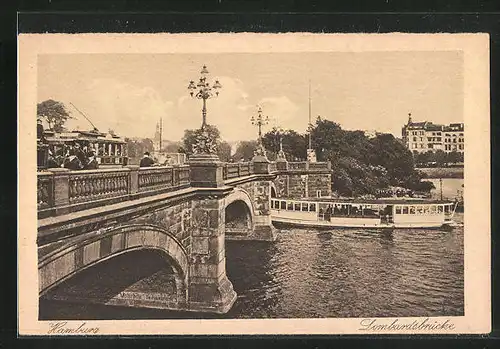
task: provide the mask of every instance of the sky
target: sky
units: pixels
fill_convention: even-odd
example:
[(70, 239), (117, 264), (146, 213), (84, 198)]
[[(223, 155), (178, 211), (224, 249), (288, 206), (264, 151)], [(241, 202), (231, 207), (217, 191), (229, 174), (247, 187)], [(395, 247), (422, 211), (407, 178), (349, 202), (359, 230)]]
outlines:
[(463, 56), (460, 51), (424, 52), (351, 52), (235, 53), (205, 54), (63, 54), (38, 56), (38, 102), (53, 99), (64, 103), (75, 118), (67, 123), (68, 128), (86, 130), (92, 127), (70, 104), (70, 101), (89, 117), (98, 129), (105, 132), (112, 128), (121, 137), (154, 137), (157, 122), (163, 117), (163, 139), (177, 141), (181, 139), (185, 129), (200, 128), (202, 101), (190, 97), (187, 88), (189, 80), (199, 80), (201, 67), (206, 64), (209, 71), (208, 82), (218, 79), (222, 85), (219, 97), (207, 100), (207, 122), (218, 127), (224, 140), (231, 142), (256, 139), (257, 129), (250, 123), (250, 118), (257, 115), (258, 106), (262, 107), (264, 116), (269, 116), (270, 123), (262, 128), (264, 133), (274, 127), (305, 132), (308, 121), (309, 81), (311, 85), (311, 107), (313, 120), (318, 116), (338, 123), (345, 129), (387, 132), (399, 137), (410, 111), (414, 121), (430, 121), (437, 123), (463, 122)]

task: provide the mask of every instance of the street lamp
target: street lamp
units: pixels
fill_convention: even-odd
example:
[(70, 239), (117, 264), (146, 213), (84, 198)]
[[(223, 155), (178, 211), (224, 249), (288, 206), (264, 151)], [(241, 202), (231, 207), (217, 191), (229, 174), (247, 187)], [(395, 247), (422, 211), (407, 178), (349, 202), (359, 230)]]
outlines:
[(192, 98), (202, 99), (203, 103), (202, 114), (202, 123), (200, 131), (196, 137), (196, 141), (193, 145), (193, 152), (196, 154), (212, 154), (216, 153), (216, 142), (209, 134), (206, 128), (207, 124), (206, 119), (207, 112), (206, 103), (207, 99), (218, 97), (219, 93), (219, 89), (223, 87), (217, 79), (211, 87), (207, 81), (208, 71), (206, 65), (204, 65), (201, 71), (201, 76), (196, 84), (192, 79), (188, 86), (189, 93)]
[(252, 116), (251, 119), (252, 125), (256, 125), (258, 128), (258, 140), (259, 144), (262, 144), (262, 126), (268, 124), (269, 122), (269, 117), (267, 116), (264, 117), (262, 114), (262, 110), (259, 106), (258, 112), (258, 116), (256, 117)]
[(258, 144), (255, 153), (256, 156), (266, 156), (266, 153), (262, 143), (262, 126), (265, 125), (269, 123), (269, 117), (267, 116), (263, 116), (261, 107), (259, 106), (258, 110), (258, 114), (257, 117), (252, 116), (251, 121), (252, 125), (256, 125), (258, 128)]
[(204, 131), (207, 125), (206, 120), (207, 109), (206, 108), (206, 100), (208, 99), (217, 97), (219, 94), (219, 89), (223, 87), (217, 79), (211, 87), (207, 81), (207, 77), (209, 73), (207, 69), (206, 65), (204, 65), (201, 71), (201, 76), (197, 84), (192, 80), (190, 82), (188, 88), (191, 97), (201, 99), (203, 100), (202, 117), (202, 124), (201, 129)]

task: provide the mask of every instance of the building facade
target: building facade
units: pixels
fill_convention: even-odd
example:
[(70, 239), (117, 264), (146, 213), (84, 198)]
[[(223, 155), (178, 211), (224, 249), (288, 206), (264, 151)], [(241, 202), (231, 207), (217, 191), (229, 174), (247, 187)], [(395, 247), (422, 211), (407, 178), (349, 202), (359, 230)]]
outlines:
[(407, 124), (402, 127), (402, 135), (403, 141), (407, 148), (414, 153), (424, 153), (430, 151), (434, 151), (441, 150), (448, 153), (454, 151), (463, 153), (465, 141), (464, 136), (464, 123), (452, 123), (448, 125), (435, 124), (427, 121), (421, 122), (413, 122), (410, 114)]

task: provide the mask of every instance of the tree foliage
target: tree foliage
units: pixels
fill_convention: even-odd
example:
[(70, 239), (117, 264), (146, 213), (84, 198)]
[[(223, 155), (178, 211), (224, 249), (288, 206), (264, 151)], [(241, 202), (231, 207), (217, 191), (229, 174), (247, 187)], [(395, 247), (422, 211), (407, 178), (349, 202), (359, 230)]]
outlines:
[(281, 131), (276, 128), (274, 128), (265, 134), (262, 139), (263, 144), (268, 152), (270, 160), (274, 160), (280, 148), (280, 138), (282, 138), (282, 146), (286, 156), (289, 161), (298, 161), (306, 159), (307, 139), (305, 135), (302, 135), (293, 130), (289, 130)]
[[(220, 160), (226, 162), (231, 159), (231, 146), (226, 142), (221, 140), (220, 132), (216, 126), (212, 125), (207, 125), (207, 130), (209, 137), (215, 140), (217, 147), (217, 154)], [(196, 142), (196, 138), (201, 134), (201, 129), (196, 129), (194, 130), (185, 130), (184, 135), (182, 139), (182, 143), (178, 150), (189, 155), (193, 154), (193, 146)]]
[(431, 151), (420, 153), (415, 153), (414, 157), (417, 167), (444, 167), (448, 166), (452, 164), (460, 163), (464, 161), (464, 154), (456, 151), (454, 151), (447, 153), (442, 150), (436, 150), (435, 152)]
[(255, 149), (256, 151), (257, 145), (257, 141), (251, 140), (253, 141), (243, 141), (239, 143), (233, 156), (234, 161), (249, 161), (253, 158), (254, 154)]
[(68, 119), (73, 118), (67, 110), (64, 104), (54, 100), (50, 99), (37, 104), (37, 117), (47, 122), (49, 128), (57, 132), (62, 132), (64, 129), (64, 124)]
[(130, 160), (130, 164), (138, 164), (144, 153), (145, 152), (152, 152), (154, 147), (154, 141), (148, 138), (139, 139), (135, 139), (125, 138), (125, 141), (127, 145), (128, 156)]
[(331, 121), (318, 118), (312, 130), (312, 143), (317, 153), (319, 161), (331, 161), (334, 172), (332, 178), (332, 186), (334, 190), (343, 195), (352, 196), (367, 194), (374, 194), (381, 189), (385, 189), (390, 186), (399, 186), (419, 191), (429, 191), (432, 187), (432, 183), (422, 181), (422, 174), (414, 169), (414, 163), (412, 154), (406, 147), (391, 134), (379, 134), (371, 138), (367, 137), (363, 131), (357, 131), (343, 130), (338, 124)]

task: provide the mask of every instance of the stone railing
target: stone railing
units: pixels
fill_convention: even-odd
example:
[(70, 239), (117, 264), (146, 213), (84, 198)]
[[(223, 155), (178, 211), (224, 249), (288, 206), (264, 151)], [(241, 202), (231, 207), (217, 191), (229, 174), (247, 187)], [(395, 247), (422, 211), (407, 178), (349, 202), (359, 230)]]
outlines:
[(138, 192), (158, 191), (175, 187), (182, 185), (189, 185), (189, 166), (176, 166), (174, 167), (162, 167), (140, 168), (138, 172)]
[(140, 197), (157, 194), (190, 186), (190, 170), (189, 166), (139, 168), (138, 166), (129, 166), (124, 168), (72, 171), (62, 168), (51, 169), (46, 172), (39, 172), (37, 178), (38, 189), (37, 194), (37, 202), (39, 218), (69, 213), (83, 209), (92, 208), (129, 200)]
[(38, 174), (37, 181), (37, 202), (38, 210), (42, 210), (51, 207), (53, 204), (54, 197), (53, 186), (52, 173), (46, 173), (42, 172)]
[(79, 171), (71, 171), (69, 174), (69, 203), (72, 204), (92, 201), (109, 198), (113, 198), (127, 194), (129, 186), (129, 169), (118, 169), (89, 170)]
[(279, 169), (277, 169), (277, 165), (276, 162), (271, 162), (269, 165), (269, 172), (275, 172)]
[(331, 163), (329, 162), (312, 162), (308, 163), (308, 170), (310, 171), (314, 171), (331, 170)]
[[(84, 209), (93, 208), (142, 197), (189, 187), (190, 183), (191, 169), (189, 165), (176, 166), (172, 166), (141, 168), (137, 166), (131, 166), (109, 169), (74, 171), (62, 168), (55, 168), (45, 172), (39, 172), (37, 180), (37, 202), (39, 218), (69, 213)], [(311, 163), (307, 162), (265, 162), (251, 162), (229, 163), (224, 164), (222, 170), (223, 180), (227, 180), (254, 175), (274, 173), (303, 172), (329, 171), (331, 167), (330, 163), (324, 162)], [(196, 182), (192, 185), (196, 187)]]
[(319, 171), (327, 171), (331, 170), (331, 163), (329, 162), (310, 162), (305, 161), (301, 162), (288, 162), (288, 170), (295, 171), (312, 171), (310, 172)]
[(252, 162), (241, 162), (237, 163), (225, 163), (223, 169), (223, 178), (224, 180), (241, 177), (250, 175), (254, 173), (253, 164)]
[(308, 168), (308, 162), (288, 162), (288, 169), (291, 170), (307, 170)]

